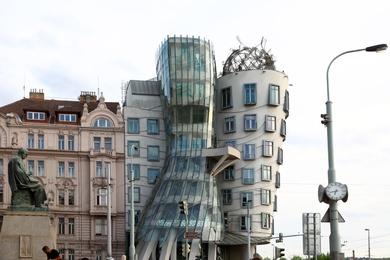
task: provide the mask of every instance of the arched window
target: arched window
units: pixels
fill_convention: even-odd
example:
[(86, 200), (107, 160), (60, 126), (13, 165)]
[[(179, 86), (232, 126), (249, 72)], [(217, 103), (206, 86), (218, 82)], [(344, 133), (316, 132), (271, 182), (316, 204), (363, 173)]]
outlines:
[(112, 127), (111, 122), (106, 119), (104, 119), (100, 118), (102, 119), (97, 119), (94, 124), (93, 126), (96, 127), (106, 127), (108, 128)]

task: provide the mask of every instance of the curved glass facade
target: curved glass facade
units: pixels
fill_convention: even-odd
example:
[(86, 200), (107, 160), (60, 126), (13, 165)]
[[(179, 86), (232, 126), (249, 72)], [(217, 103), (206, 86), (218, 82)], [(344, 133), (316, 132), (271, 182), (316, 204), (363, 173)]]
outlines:
[(179, 202), (184, 200), (188, 201), (188, 231), (202, 233), (203, 241), (220, 241), (223, 224), (223, 218), (221, 210), (221, 202), (215, 178), (208, 173), (210, 166), (207, 159), (201, 156), (202, 148), (215, 148), (215, 94), (216, 74), (213, 45), (209, 42), (198, 38), (180, 37), (170, 37), (161, 45), (156, 58), (157, 79), (161, 81), (163, 111), (167, 143), (164, 169), (161, 176), (155, 186), (138, 228), (137, 237), (138, 243), (153, 241), (158, 242), (158, 248), (162, 247), (164, 243), (177, 240), (183, 240), (186, 229), (186, 216), (180, 213)]

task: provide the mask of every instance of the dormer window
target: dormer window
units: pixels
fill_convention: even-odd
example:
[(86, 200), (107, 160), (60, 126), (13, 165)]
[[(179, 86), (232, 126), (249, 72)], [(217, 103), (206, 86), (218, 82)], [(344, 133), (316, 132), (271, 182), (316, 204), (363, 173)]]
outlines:
[(41, 112), (27, 112), (27, 119), (30, 120), (45, 120), (45, 113)]
[(76, 122), (76, 115), (74, 114), (59, 114), (59, 121), (64, 122)]
[(109, 128), (112, 127), (111, 123), (106, 119), (99, 119), (95, 121), (94, 126), (95, 127), (105, 127)]

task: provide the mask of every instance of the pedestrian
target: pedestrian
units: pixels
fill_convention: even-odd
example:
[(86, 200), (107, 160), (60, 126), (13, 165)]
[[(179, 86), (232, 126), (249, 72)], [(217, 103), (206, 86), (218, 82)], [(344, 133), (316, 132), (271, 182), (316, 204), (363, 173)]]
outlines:
[(44, 246), (42, 249), (43, 252), (46, 253), (47, 257), (47, 260), (62, 260), (62, 255), (55, 249), (51, 249), (47, 246)]

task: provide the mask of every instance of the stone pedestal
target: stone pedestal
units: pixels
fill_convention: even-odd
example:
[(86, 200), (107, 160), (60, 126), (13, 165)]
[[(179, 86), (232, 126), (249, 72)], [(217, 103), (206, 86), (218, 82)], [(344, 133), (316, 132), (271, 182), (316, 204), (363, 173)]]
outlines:
[(46, 259), (46, 256), (42, 250), (42, 247), (46, 245), (50, 248), (56, 248), (56, 229), (50, 222), (48, 212), (30, 211), (17, 211), (7, 210), (3, 217), (3, 223), (0, 235), (0, 260), (38, 260)]

